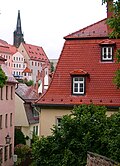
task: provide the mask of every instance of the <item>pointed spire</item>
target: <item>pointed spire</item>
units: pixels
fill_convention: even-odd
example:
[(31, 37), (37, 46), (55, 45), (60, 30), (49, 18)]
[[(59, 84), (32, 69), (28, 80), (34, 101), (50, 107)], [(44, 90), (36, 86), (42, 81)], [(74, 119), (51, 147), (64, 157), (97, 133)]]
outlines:
[(22, 33), (21, 24), (20, 11), (21, 10), (18, 10), (18, 14), (17, 21), (16, 30), (21, 33)]
[(14, 32), (14, 40), (13, 45), (18, 48), (19, 46), (22, 42), (26, 42), (24, 41), (24, 37), (22, 33), (21, 22), (20, 14), (20, 10), (18, 10), (18, 14), (17, 21), (16, 30)]

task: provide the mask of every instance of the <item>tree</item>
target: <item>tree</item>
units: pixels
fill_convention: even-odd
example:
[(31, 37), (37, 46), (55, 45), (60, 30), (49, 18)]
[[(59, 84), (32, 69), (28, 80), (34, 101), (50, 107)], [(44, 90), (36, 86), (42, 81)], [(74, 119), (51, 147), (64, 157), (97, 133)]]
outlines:
[[(89, 151), (100, 154), (113, 159), (120, 162), (119, 153), (120, 155), (120, 130), (119, 130), (115, 133), (113, 132), (119, 128), (120, 128), (120, 113), (116, 114), (111, 117), (106, 117), (106, 111), (107, 111), (106, 107), (102, 106), (88, 105), (80, 105), (82, 106), (75, 107), (71, 113), (70, 115), (65, 115), (62, 119), (61, 124), (61, 128), (57, 128), (57, 126), (54, 126), (52, 135), (47, 137), (43, 137), (39, 140), (34, 143), (33, 146), (33, 158), (35, 162), (35, 165), (48, 166), (69, 166), (67, 165), (74, 166), (85, 166), (86, 164), (87, 155), (87, 151)], [(116, 128), (117, 125), (117, 129)]]
[(25, 161), (28, 162), (27, 159), (28, 159), (30, 163), (31, 161), (31, 148), (27, 145), (21, 144), (17, 144), (19, 145), (16, 145), (14, 149), (14, 153), (16, 154), (18, 158), (17, 157), (17, 161), (16, 165), (26, 165), (25, 162)]
[(26, 144), (26, 143), (24, 135), (20, 129), (15, 129), (15, 139), (14, 137), (15, 141), (15, 143), (14, 141), (15, 146), (19, 144)]
[(1, 67), (0, 65), (0, 86), (1, 88), (4, 87), (5, 83), (6, 85), (7, 77)]
[[(112, 14), (114, 15), (110, 16), (112, 17), (107, 19), (107, 23), (111, 29), (112, 31), (109, 35), (110, 38), (120, 38), (120, 1), (118, 0), (115, 1), (111, 0), (102, 0), (103, 5), (104, 4), (110, 2), (112, 2), (109, 10), (114, 13)], [(115, 75), (114, 80), (113, 78), (114, 83), (119, 90), (120, 86), (120, 68), (118, 68), (116, 72), (115, 70)], [(119, 63), (120, 63), (120, 49), (118, 48), (116, 52), (116, 62)]]
[(50, 63), (51, 67), (51, 72), (54, 72), (54, 66), (53, 62)]

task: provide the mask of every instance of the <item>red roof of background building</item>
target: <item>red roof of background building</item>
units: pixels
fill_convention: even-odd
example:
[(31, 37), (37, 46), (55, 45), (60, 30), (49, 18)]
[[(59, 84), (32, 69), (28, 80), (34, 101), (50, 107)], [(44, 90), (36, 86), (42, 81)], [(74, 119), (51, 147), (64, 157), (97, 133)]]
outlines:
[(11, 54), (11, 52), (8, 45), (4, 46), (6, 45), (0, 45), (0, 52), (2, 53), (6, 53)]
[(23, 72), (24, 73), (32, 73), (30, 69), (29, 69), (27, 66)]
[(49, 61), (46, 54), (45, 53), (42, 47), (38, 46), (30, 45), (32, 44), (27, 44), (23, 43), (23, 45), (27, 52), (31, 60), (32, 59), (38, 61)]
[[(98, 105), (115, 106), (120, 106), (120, 90), (116, 88), (116, 87), (113, 83), (113, 78), (115, 72), (119, 66), (119, 64), (116, 64), (115, 60), (112, 62), (101, 62), (101, 48), (100, 44), (103, 40), (108, 39), (107, 30), (107, 26), (105, 23), (106, 20), (102, 20), (85, 28), (65, 37), (66, 40), (63, 47), (57, 66), (56, 70), (54, 74), (53, 79), (46, 93), (36, 101), (36, 104), (47, 106), (48, 105), (71, 105), (88, 104), (93, 103)], [(80, 74), (82, 70), (85, 71), (81, 73), (87, 73), (90, 75), (86, 75), (86, 94), (82, 96), (78, 95), (72, 95), (72, 79), (70, 74), (71, 72), (76, 74)], [(120, 39), (111, 39), (112, 42), (117, 44), (116, 45), (115, 49), (120, 48)]]

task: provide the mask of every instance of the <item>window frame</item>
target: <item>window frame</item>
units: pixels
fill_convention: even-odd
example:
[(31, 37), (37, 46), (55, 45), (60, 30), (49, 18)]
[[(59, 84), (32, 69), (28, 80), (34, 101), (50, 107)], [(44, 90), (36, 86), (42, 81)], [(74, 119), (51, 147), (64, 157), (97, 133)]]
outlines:
[(6, 100), (8, 100), (8, 94), (9, 92), (8, 91), (9, 87), (7, 85), (6, 87)]
[(4, 161), (7, 161), (8, 159), (8, 146), (9, 145), (5, 146), (4, 153)]
[(4, 116), (0, 115), (0, 129), (2, 129), (3, 125), (3, 117)]
[[(112, 62), (113, 61), (114, 51), (113, 52), (114, 48), (113, 45), (102, 45), (101, 48), (101, 61), (104, 62)], [(106, 58), (103, 56), (105, 56), (104, 51), (105, 47), (106, 49)], [(110, 50), (110, 58), (107, 56), (109, 56), (108, 52), (109, 54), (109, 48)]]
[(3, 99), (3, 88), (1, 86), (0, 91), (0, 97), (2, 101)]
[(55, 120), (55, 123), (58, 129), (62, 128), (61, 127), (61, 122), (58, 121), (60, 120), (61, 121), (62, 120), (62, 116), (57, 116)]
[[(72, 76), (72, 95), (79, 95), (82, 96), (86, 94), (86, 77), (82, 75), (75, 75), (75, 76)], [(76, 84), (78, 84), (78, 89), (80, 88), (80, 84), (83, 84), (83, 92), (78, 91), (76, 92), (74, 91), (74, 85), (75, 85), (75, 83), (74, 83), (75, 81), (74, 80), (75, 78), (83, 78), (83, 81), (76, 81)], [(77, 83), (78, 82), (78, 83)]]
[(10, 113), (10, 127), (12, 127), (13, 123), (13, 115), (14, 114)]
[(8, 126), (8, 114), (5, 114), (5, 128), (9, 127)]

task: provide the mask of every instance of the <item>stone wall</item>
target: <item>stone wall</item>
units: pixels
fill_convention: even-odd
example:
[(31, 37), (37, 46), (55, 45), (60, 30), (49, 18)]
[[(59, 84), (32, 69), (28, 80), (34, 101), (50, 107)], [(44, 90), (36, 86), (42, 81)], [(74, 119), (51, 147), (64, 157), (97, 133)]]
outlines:
[(87, 157), (87, 166), (115, 166), (116, 165), (117, 166), (119, 164), (117, 163), (112, 160), (108, 158), (94, 153), (90, 152), (88, 152)]

